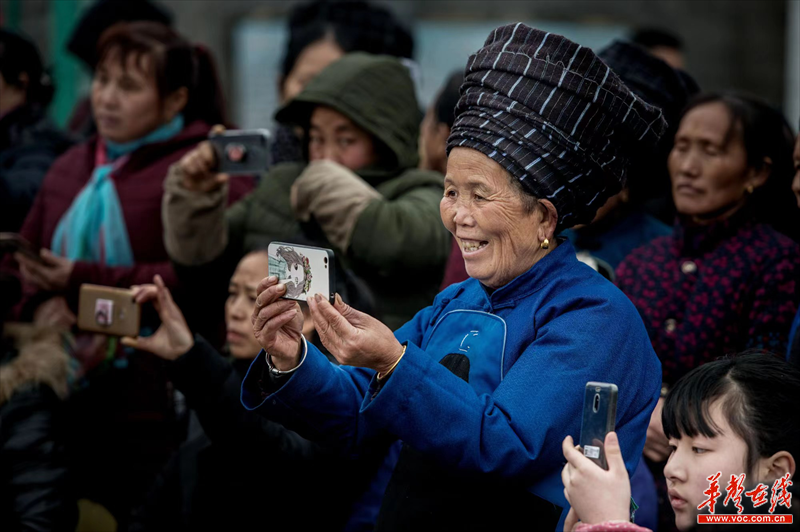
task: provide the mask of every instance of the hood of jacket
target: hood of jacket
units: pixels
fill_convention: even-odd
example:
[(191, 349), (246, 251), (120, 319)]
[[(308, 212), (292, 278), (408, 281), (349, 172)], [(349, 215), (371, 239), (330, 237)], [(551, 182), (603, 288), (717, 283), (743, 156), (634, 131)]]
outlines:
[(62, 345), (60, 334), (49, 328), (44, 328), (26, 324), (6, 324), (3, 330), (3, 353), (0, 353), (0, 406), (6, 403), (15, 392), (29, 386), (43, 385), (49, 387), (61, 398), (65, 398), (68, 392), (69, 358)]
[(418, 165), (418, 141), (419, 127), (422, 116), (409, 70), (400, 60), (387, 56), (379, 56), (358, 52), (348, 54), (319, 73), (303, 90), (300, 94), (277, 111), (275, 119), (282, 124), (298, 125), (307, 129), (313, 109), (321, 105), (332, 108), (348, 118), (383, 143), (396, 158), (392, 161), (381, 161), (381, 170), (398, 172)]

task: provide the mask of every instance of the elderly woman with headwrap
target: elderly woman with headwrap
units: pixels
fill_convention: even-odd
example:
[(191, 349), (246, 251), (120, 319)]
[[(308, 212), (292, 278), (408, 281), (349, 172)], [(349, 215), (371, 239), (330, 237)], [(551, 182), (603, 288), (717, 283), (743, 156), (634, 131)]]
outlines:
[(579, 433), (585, 382), (610, 381), (619, 387), (616, 427), (628, 471), (632, 471), (640, 455), (649, 418), (660, 391), (660, 367), (637, 312), (623, 294), (593, 270), (576, 259), (572, 245), (553, 236), (561, 229), (590, 221), (603, 202), (621, 188), (630, 155), (642, 145), (655, 142), (665, 126), (660, 111), (639, 99), (589, 50), (558, 36), (517, 24), (498, 28), (469, 60), (448, 148), (449, 156), (440, 216), (459, 243), (470, 279), (445, 290), (426, 308), (394, 333), (378, 321), (349, 307), (337, 297), (333, 305), (319, 296), (310, 299), (311, 314), (323, 342), (342, 365), (334, 366), (301, 336), (303, 316), (293, 301), (280, 299), (285, 289), (274, 277), (262, 280), (253, 316), (254, 332), (265, 352), (255, 359), (243, 384), (242, 401), (247, 409), (256, 409), (307, 436), (325, 441), (351, 454), (400, 439), (404, 446), (383, 500), (376, 530), (508, 530), (524, 526), (553, 531), (566, 504), (560, 479), (562, 439)]

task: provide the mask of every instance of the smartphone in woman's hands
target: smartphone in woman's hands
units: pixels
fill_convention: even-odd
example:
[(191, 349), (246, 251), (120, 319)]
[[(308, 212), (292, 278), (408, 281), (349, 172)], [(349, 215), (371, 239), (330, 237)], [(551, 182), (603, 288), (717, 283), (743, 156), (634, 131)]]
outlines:
[(268, 246), (269, 266), (269, 275), (277, 277), (280, 283), (286, 284), (286, 291), (283, 298), (304, 301), (318, 293), (322, 294), (333, 304), (335, 295), (334, 282), (334, 252), (329, 249), (278, 242), (273, 242)]

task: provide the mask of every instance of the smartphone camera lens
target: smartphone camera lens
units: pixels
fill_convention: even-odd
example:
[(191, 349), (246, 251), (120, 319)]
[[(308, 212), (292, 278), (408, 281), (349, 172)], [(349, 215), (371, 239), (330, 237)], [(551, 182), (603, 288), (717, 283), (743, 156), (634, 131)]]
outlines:
[(328, 259), (329, 258), (325, 257), (323, 259), (325, 269), (327, 269), (328, 265)]

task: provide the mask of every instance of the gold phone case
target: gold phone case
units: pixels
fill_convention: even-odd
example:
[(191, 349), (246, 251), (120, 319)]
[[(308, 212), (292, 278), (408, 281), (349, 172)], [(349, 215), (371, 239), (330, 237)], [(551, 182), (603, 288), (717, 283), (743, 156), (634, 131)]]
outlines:
[(139, 334), (141, 314), (140, 306), (133, 299), (133, 294), (132, 290), (96, 285), (85, 284), (80, 287), (78, 322), (78, 326), (81, 330), (100, 333), (115, 336), (130, 336), (135, 337)]

